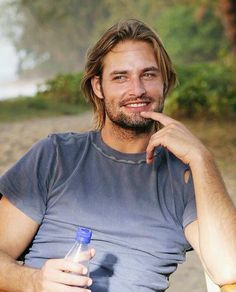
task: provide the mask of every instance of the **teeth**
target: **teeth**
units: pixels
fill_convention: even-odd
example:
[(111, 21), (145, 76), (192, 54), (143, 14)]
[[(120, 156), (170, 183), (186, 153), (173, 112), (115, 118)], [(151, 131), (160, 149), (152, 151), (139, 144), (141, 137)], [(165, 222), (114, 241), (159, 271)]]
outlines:
[(126, 106), (131, 107), (139, 107), (146, 106), (146, 103), (135, 103), (133, 104), (129, 104)]

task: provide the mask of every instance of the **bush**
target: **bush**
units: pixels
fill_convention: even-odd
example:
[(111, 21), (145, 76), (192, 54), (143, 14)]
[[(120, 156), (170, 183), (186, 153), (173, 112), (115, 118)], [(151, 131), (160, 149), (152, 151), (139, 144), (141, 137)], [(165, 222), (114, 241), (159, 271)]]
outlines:
[(181, 4), (174, 4), (165, 9), (154, 21), (154, 25), (156, 29), (160, 33), (168, 52), (176, 64), (190, 64), (200, 62), (207, 62), (216, 60), (229, 52), (229, 44), (224, 34), (224, 29), (222, 24), (216, 15), (213, 7), (206, 5), (200, 5), (198, 2), (187, 5)]
[(216, 63), (207, 63), (203, 64), (196, 64), (185, 67), (183, 66), (177, 69), (179, 80), (179, 85), (167, 99), (166, 106), (166, 111), (174, 116), (195, 117), (203, 116), (210, 117), (222, 117), (222, 115), (232, 117), (236, 115), (236, 100), (235, 73), (232, 68)]
[(50, 100), (56, 102), (60, 102), (68, 104), (72, 104), (79, 105), (77, 104), (85, 105), (86, 103), (85, 98), (84, 98), (80, 88), (80, 85), (82, 77), (82, 73), (76, 73), (72, 74), (61, 74), (52, 79), (48, 80), (45, 84), (41, 85), (37, 94), (38, 97), (42, 97)]
[[(219, 118), (223, 115), (229, 117), (236, 117), (236, 90), (234, 77), (235, 75), (234, 69), (220, 63), (210, 63), (210, 62), (177, 67), (177, 71), (179, 80), (179, 84), (170, 96), (166, 99), (166, 112), (176, 117), (199, 117), (205, 116), (210, 118), (215, 117)], [(71, 111), (71, 107), (80, 108), (86, 108), (87, 104), (80, 89), (80, 85), (82, 77), (82, 73), (74, 74), (62, 74), (46, 82), (36, 96), (36, 99), (32, 99), (29, 106), (36, 109), (41, 110), (50, 103), (50, 108), (55, 107), (65, 108), (70, 105), (69, 111)], [(42, 101), (46, 101), (46, 104)]]

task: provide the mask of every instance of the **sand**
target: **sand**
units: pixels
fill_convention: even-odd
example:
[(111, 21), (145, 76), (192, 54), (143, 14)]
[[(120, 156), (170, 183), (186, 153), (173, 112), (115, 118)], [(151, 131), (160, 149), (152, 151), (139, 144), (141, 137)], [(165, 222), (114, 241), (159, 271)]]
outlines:
[[(92, 122), (91, 113), (88, 112), (79, 116), (73, 116), (50, 118), (40, 119), (10, 123), (0, 123), (0, 175), (2, 174), (27, 151), (35, 142), (51, 133), (60, 132), (73, 132), (84, 131), (92, 127)], [(202, 292), (206, 291), (205, 281), (201, 265), (195, 253), (196, 252), (189, 252), (187, 258), (187, 262), (180, 266), (174, 276), (171, 277), (171, 285), (168, 291), (173, 292), (188, 292), (186, 291)], [(231, 195), (235, 194), (235, 173), (233, 173), (231, 168), (224, 171), (224, 178), (230, 190)]]

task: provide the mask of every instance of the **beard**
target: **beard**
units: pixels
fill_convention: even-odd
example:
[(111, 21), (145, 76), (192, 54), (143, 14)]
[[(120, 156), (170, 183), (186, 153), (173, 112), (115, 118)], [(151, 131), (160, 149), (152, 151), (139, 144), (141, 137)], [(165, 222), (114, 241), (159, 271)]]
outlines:
[[(133, 132), (136, 134), (149, 133), (154, 129), (156, 125), (156, 121), (155, 121), (151, 119), (144, 118), (139, 114), (141, 113), (132, 113), (128, 115), (121, 111), (115, 111), (114, 109), (115, 107), (109, 102), (105, 99), (104, 102), (106, 115), (115, 126), (119, 128)], [(160, 102), (159, 106), (153, 111), (157, 112), (162, 112), (163, 108), (163, 102)], [(153, 100), (154, 99), (148, 98), (149, 100)]]
[(138, 134), (139, 133), (146, 133), (150, 132), (153, 128), (155, 124), (155, 121), (148, 119), (142, 118), (141, 116), (137, 117), (134, 117), (138, 115), (136, 114), (132, 116), (128, 116), (121, 112), (116, 115), (115, 115), (107, 109), (106, 110), (106, 114), (109, 119), (117, 126), (123, 129), (129, 130), (133, 131)]

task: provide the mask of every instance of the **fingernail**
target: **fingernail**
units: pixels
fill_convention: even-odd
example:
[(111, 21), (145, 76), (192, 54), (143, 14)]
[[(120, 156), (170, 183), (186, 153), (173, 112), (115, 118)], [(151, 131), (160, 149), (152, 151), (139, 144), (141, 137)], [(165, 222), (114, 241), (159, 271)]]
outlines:
[(146, 157), (146, 160), (147, 164), (151, 164), (152, 162), (152, 158)]
[(91, 251), (91, 256), (94, 257), (95, 253), (95, 249), (92, 248)]
[(88, 284), (86, 285), (91, 286), (92, 284), (92, 279), (89, 279), (88, 282)]
[(82, 273), (83, 275), (87, 275), (88, 271), (88, 269), (87, 268), (83, 268)]

